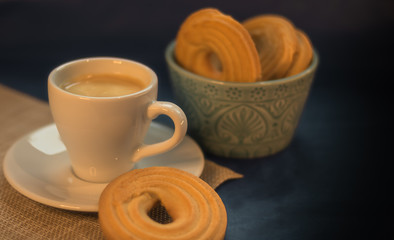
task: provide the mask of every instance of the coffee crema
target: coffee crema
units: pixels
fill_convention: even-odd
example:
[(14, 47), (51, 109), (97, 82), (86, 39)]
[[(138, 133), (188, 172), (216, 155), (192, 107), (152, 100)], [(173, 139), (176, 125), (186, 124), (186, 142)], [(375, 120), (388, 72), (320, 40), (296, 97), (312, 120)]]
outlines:
[(142, 90), (147, 86), (140, 80), (126, 75), (116, 74), (87, 74), (85, 75), (81, 75), (64, 82), (64, 83), (60, 85), (61, 88), (71, 93), (85, 96), (98, 97), (113, 97), (126, 95), (134, 93)]

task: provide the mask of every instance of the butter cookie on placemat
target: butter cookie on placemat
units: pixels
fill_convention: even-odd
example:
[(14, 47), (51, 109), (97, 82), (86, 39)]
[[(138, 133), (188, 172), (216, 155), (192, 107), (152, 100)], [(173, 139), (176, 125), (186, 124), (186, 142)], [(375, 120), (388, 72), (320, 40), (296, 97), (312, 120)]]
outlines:
[[(215, 191), (206, 183), (198, 177), (184, 171), (168, 167), (151, 167), (149, 168), (132, 170), (110, 182), (101, 195), (99, 203), (99, 222), (104, 234), (107, 239), (161, 239), (165, 240), (178, 239), (224, 239), (227, 223), (227, 215), (225, 207), (222, 201)], [(163, 206), (168, 213), (169, 217), (164, 224), (153, 220), (150, 216), (151, 209), (158, 205)]]

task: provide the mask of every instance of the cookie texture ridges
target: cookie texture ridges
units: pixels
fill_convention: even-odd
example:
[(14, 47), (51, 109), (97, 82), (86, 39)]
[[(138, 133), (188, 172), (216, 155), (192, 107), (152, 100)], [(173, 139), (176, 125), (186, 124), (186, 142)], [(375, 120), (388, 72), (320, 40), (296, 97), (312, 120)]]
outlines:
[[(168, 167), (151, 167), (149, 168), (132, 170), (109, 183), (101, 195), (99, 205), (99, 222), (104, 234), (107, 239), (161, 239), (165, 240), (178, 239), (224, 239), (227, 223), (227, 215), (225, 207), (222, 201), (215, 191), (206, 183), (198, 177), (184, 171)], [(155, 221), (149, 215), (150, 210), (159, 204), (164, 206), (172, 221), (164, 224)]]

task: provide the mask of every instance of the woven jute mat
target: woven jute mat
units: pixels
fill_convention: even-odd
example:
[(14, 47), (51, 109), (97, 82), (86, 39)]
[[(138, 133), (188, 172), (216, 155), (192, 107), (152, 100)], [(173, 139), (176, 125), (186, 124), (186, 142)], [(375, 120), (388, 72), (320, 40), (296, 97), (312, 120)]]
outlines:
[[(98, 214), (68, 211), (47, 206), (29, 199), (18, 192), (9, 185), (4, 176), (3, 171), (3, 159), (6, 152), (16, 140), (35, 129), (53, 122), (48, 105), (47, 103), (28, 96), (11, 89), (0, 84), (0, 239), (102, 239), (103, 237), (98, 221)], [(208, 160), (205, 160), (205, 167), (201, 176), (202, 179), (215, 189), (221, 184), (228, 180), (242, 177), (242, 175)], [(167, 223), (171, 221), (163, 206), (158, 206), (149, 213), (154, 220), (163, 223)]]

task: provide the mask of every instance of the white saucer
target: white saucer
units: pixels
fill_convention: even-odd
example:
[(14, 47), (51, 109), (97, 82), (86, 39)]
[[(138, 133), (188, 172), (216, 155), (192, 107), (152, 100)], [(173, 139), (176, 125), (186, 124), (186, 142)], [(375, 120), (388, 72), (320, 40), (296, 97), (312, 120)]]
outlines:
[[(29, 198), (43, 204), (58, 208), (77, 211), (92, 212), (97, 212), (99, 196), (107, 184), (102, 184), (87, 182), (80, 179), (73, 174), (66, 149), (61, 141), (57, 130), (55, 124), (51, 124), (35, 131), (23, 137), (13, 144), (7, 152), (5, 156), (3, 165), (4, 174), (9, 183), (19, 192)], [(190, 137), (186, 136), (182, 142), (172, 150), (166, 153), (143, 159), (135, 165), (135, 168), (143, 168), (153, 166), (169, 166), (184, 170), (197, 176), (201, 175), (204, 165), (204, 156), (199, 146)], [(173, 130), (163, 125), (152, 122), (144, 143), (151, 143), (161, 141), (169, 138), (172, 134)]]

